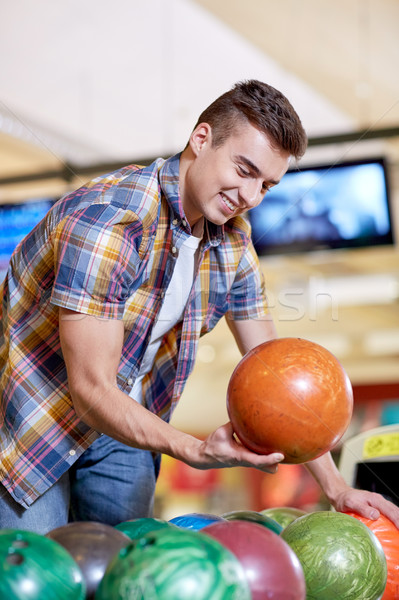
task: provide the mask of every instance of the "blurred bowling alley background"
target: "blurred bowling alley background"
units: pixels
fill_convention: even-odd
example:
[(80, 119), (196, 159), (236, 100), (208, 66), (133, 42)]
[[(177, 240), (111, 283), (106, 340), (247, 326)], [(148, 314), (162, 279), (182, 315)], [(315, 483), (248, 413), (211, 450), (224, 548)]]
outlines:
[[(12, 249), (59, 197), (93, 177), (128, 163), (148, 164), (157, 156), (167, 157), (182, 149), (201, 109), (240, 79), (259, 78), (284, 91), (297, 110), (309, 135), (309, 148), (305, 156), (250, 217), (268, 292), (269, 305), (280, 337), (299, 337), (322, 345), (339, 359), (352, 382), (354, 399), (351, 424), (331, 452), (349, 483), (381, 492), (399, 505), (398, 478), (393, 476), (399, 456), (399, 264), (397, 244), (399, 233), (399, 83), (397, 76), (399, 4), (386, 0), (376, 2), (258, 1), (221, 0), (115, 1), (112, 11), (119, 26), (110, 27), (109, 3), (102, 0), (23, 1), (2, 6), (2, 22), (7, 24), (0, 39), (0, 278), (4, 274)], [(286, 505), (308, 511), (329, 509), (324, 497), (302, 464), (283, 464), (274, 476), (247, 469), (199, 471), (164, 456), (156, 499), (154, 516), (166, 519), (189, 512), (221, 514), (238, 509), (259, 510)], [(230, 378), (241, 357), (223, 320), (200, 342), (197, 362), (172, 421), (174, 425), (202, 438), (228, 420), (226, 397)], [(201, 43), (192, 36), (199, 31)]]

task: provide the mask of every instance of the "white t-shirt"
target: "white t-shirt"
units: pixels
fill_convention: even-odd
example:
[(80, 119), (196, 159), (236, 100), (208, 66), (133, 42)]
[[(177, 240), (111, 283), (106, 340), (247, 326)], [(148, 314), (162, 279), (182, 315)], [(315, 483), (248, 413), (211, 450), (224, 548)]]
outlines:
[(142, 380), (147, 373), (151, 370), (157, 352), (164, 336), (168, 331), (182, 319), (184, 310), (192, 287), (200, 238), (195, 236), (191, 236), (184, 241), (179, 251), (173, 274), (165, 294), (164, 301), (159, 313), (158, 318), (153, 328), (148, 346), (143, 358), (138, 376), (129, 395), (139, 403), (143, 403), (142, 392)]

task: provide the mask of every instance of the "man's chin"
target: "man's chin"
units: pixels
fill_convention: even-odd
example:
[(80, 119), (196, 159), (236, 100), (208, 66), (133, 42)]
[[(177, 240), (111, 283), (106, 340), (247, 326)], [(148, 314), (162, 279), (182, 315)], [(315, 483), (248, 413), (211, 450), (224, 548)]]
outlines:
[(217, 226), (222, 226), (226, 224), (230, 219), (228, 218), (221, 219), (211, 218), (206, 219), (211, 223)]
[(218, 226), (222, 226), (236, 216), (237, 215), (233, 213), (231, 216), (221, 215), (214, 215), (212, 216), (210, 215), (205, 218), (211, 223)]

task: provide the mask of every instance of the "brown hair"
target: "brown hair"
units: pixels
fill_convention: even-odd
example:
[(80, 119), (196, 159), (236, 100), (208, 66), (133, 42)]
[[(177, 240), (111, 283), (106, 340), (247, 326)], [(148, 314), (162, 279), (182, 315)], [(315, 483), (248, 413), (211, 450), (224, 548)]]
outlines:
[(236, 83), (233, 88), (218, 98), (207, 108), (201, 114), (195, 127), (199, 124), (205, 122), (212, 127), (212, 147), (220, 147), (234, 131), (241, 122), (247, 121), (269, 136), (271, 142), (275, 144), (278, 148), (287, 152), (298, 160), (305, 152), (307, 145), (307, 137), (299, 117), (289, 101), (282, 93), (268, 84), (255, 80), (250, 80)]

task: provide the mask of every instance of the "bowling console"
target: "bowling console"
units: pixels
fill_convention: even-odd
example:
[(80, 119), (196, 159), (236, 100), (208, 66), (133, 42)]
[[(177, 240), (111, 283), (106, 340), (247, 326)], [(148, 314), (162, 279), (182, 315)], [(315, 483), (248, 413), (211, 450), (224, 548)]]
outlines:
[(361, 433), (347, 440), (343, 445), (338, 468), (347, 483), (353, 487), (379, 493), (389, 500), (399, 506), (399, 482), (398, 473), (399, 451), (399, 424), (393, 424), (372, 429)]

